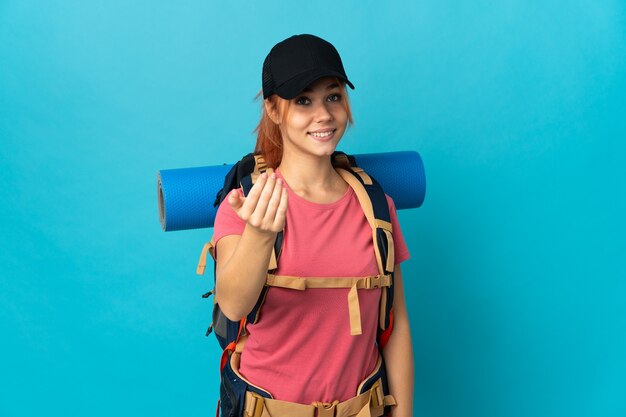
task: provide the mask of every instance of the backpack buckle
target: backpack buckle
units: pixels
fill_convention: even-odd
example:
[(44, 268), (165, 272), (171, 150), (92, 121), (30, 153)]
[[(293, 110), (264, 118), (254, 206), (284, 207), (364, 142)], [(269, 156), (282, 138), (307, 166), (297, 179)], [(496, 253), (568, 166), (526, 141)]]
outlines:
[(244, 404), (244, 417), (259, 417), (263, 414), (264, 402), (264, 398), (256, 393), (250, 391), (246, 391), (245, 395)]
[(316, 412), (316, 417), (335, 417), (336, 407), (339, 402), (340, 401), (336, 400), (331, 403), (323, 402), (319, 402), (317, 401), (312, 404), (316, 408), (317, 414)]
[(380, 275), (376, 275), (378, 276), (370, 276), (365, 279), (365, 288), (369, 289), (380, 288), (381, 288), (382, 280)]

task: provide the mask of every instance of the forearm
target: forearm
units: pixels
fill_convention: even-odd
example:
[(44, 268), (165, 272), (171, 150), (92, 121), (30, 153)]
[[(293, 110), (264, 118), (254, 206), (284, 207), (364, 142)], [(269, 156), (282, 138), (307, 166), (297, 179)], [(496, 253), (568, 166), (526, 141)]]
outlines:
[(216, 276), (216, 299), (225, 315), (233, 321), (237, 321), (245, 316), (252, 310), (265, 283), (270, 259), (276, 238), (276, 233), (259, 233), (247, 224), (230, 258), (218, 264)]
[(408, 314), (404, 294), (404, 287), (401, 266), (396, 264), (394, 280), (395, 284), (394, 305), (394, 323), (391, 335), (383, 352), (386, 365), (390, 392), (395, 397), (397, 404), (392, 410), (393, 417), (411, 417), (413, 413), (414, 371), (412, 344)]
[(394, 327), (389, 340), (383, 352), (386, 364), (389, 386), (392, 395), (395, 397), (397, 404), (392, 411), (393, 417), (410, 417), (413, 415), (414, 369), (412, 344), (408, 318), (400, 316), (395, 318)]

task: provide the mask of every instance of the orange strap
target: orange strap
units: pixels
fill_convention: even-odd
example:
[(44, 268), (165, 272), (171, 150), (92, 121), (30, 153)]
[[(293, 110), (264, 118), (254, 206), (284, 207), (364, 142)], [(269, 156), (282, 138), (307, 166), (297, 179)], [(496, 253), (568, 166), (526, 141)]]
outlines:
[(242, 334), (242, 330), (245, 328), (246, 318), (242, 318), (239, 323), (239, 326), (237, 338), (232, 342), (227, 345), (222, 354), (220, 362), (220, 371), (221, 373), (227, 362), (231, 352), (234, 352)]

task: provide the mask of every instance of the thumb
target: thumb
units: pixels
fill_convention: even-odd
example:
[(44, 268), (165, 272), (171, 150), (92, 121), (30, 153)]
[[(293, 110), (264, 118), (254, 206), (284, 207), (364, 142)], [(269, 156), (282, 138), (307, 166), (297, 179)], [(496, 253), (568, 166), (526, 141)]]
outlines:
[(229, 193), (228, 198), (228, 202), (231, 207), (236, 211), (243, 205), (243, 197), (241, 197), (236, 189), (234, 189)]

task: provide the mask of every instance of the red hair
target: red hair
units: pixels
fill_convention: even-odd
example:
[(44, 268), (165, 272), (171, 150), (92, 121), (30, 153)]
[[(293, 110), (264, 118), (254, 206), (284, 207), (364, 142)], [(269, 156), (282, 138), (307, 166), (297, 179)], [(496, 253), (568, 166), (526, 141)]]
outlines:
[[(265, 99), (261, 104), (261, 118), (257, 126), (254, 131), (257, 135), (257, 140), (254, 153), (263, 155), (264, 159), (268, 166), (274, 169), (280, 165), (282, 159), (283, 147), (282, 136), (280, 130), (280, 126), (271, 119), (265, 107), (265, 101), (268, 101), (273, 107), (277, 109), (279, 117), (281, 117), (282, 122), (286, 122), (290, 104), (290, 100), (284, 99), (275, 94)], [(342, 102), (347, 113), (349, 126), (353, 125), (353, 121), (350, 104), (348, 98), (347, 91), (344, 83), (337, 80), (342, 94)], [(255, 98), (262, 97), (262, 90), (261, 90)]]

